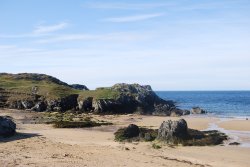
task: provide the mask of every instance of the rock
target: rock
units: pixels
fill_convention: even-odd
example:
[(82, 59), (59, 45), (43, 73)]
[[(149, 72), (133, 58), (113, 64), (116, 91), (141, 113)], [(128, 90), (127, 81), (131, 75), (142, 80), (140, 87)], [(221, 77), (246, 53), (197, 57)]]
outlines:
[(127, 127), (118, 129), (114, 134), (115, 134), (115, 140), (118, 141), (128, 141), (139, 140), (139, 138), (141, 134), (140, 135), (140, 130), (138, 126), (133, 124), (131, 124)]
[(114, 113), (115, 112), (119, 112), (119, 108), (121, 108), (121, 103), (119, 101), (112, 99), (95, 99), (94, 101), (93, 99), (92, 106), (94, 110), (94, 112), (99, 113), (103, 113), (107, 112), (106, 113), (110, 112)]
[(8, 107), (14, 109), (21, 109), (19, 110), (24, 109), (23, 105), (21, 100), (15, 100), (17, 101), (7, 102)]
[(43, 101), (36, 103), (34, 107), (33, 106), (32, 110), (35, 111), (39, 112), (46, 111), (47, 107), (47, 104)]
[(63, 112), (69, 110), (76, 109), (77, 105), (78, 107), (77, 97), (78, 99), (78, 94), (73, 94), (68, 96), (67, 96), (60, 99), (54, 100), (50, 100), (46, 101), (47, 105), (47, 111), (54, 111)]
[(34, 102), (32, 101), (26, 100), (21, 101), (22, 104), (24, 109), (30, 109), (34, 106)]
[(183, 115), (190, 115), (191, 112), (188, 110), (183, 110)]
[[(123, 83), (119, 84), (116, 84), (113, 86), (109, 88), (98, 88), (97, 90), (109, 89), (118, 93), (119, 94), (116, 99), (97, 99), (93, 100), (92, 106), (93, 106), (95, 112), (102, 113), (104, 113), (108, 111), (110, 113), (132, 113), (136, 112), (142, 114), (148, 114), (159, 115), (170, 116), (171, 112), (171, 110), (176, 109), (176, 107), (173, 101), (168, 101), (164, 100), (157, 96), (150, 86), (148, 85), (145, 86), (137, 84), (128, 84)], [(176, 115), (182, 115), (182, 113), (176, 112)]]
[(177, 121), (168, 120), (163, 122), (158, 130), (158, 134), (157, 139), (164, 141), (168, 143), (174, 143), (179, 140), (183, 140), (187, 138), (188, 138), (188, 129), (186, 121), (183, 119), (181, 119)]
[(78, 108), (80, 111), (87, 112), (92, 110), (93, 109), (92, 105), (93, 97), (88, 97), (84, 99), (79, 100), (81, 99), (78, 99)]
[(194, 114), (204, 114), (207, 112), (199, 107), (194, 107), (191, 109), (191, 113)]
[(157, 104), (159, 105), (154, 105), (154, 110), (152, 114), (152, 115), (163, 116), (170, 116), (171, 114), (171, 110), (169, 105), (165, 104)]
[(79, 90), (90, 90), (84, 85), (77, 84), (73, 84), (68, 86), (71, 86), (69, 87)]
[(229, 145), (240, 145), (240, 143), (236, 142), (231, 142), (233, 143), (229, 143)]
[(124, 136), (128, 138), (136, 137), (139, 136), (140, 130), (138, 126), (134, 124), (130, 124), (124, 131)]
[(35, 95), (38, 94), (38, 89), (40, 89), (36, 86), (33, 86), (31, 90), (31, 93)]
[(176, 117), (184, 115), (184, 110), (183, 110), (176, 108), (172, 110), (171, 111), (170, 117), (171, 116), (175, 116)]
[(153, 138), (150, 133), (145, 133), (144, 136), (144, 140), (147, 141), (152, 141), (153, 139)]
[(14, 134), (16, 130), (16, 124), (10, 119), (9, 118), (0, 116), (0, 136), (10, 136)]

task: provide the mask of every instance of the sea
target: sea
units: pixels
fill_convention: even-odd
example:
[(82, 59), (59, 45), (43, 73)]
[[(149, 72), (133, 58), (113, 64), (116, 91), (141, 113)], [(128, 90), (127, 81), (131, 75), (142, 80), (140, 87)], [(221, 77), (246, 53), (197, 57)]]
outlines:
[(200, 107), (208, 112), (207, 116), (208, 115), (219, 117), (228, 118), (250, 118), (250, 91), (157, 91), (156, 93), (162, 98), (166, 100), (171, 100), (175, 101), (177, 106), (182, 109), (186, 109), (190, 110), (193, 107)]

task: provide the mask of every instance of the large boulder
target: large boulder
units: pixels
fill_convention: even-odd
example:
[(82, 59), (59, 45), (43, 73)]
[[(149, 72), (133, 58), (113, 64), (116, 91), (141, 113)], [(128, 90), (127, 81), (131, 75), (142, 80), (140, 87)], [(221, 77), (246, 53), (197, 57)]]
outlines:
[(14, 134), (16, 130), (16, 125), (12, 120), (7, 117), (4, 117), (0, 116), (0, 136), (10, 136)]
[(191, 109), (191, 113), (194, 114), (204, 114), (207, 112), (199, 107), (194, 107)]
[(164, 141), (168, 143), (176, 143), (181, 140), (184, 140), (188, 138), (188, 129), (186, 121), (183, 119), (181, 119), (177, 121), (168, 120), (163, 122), (158, 130), (158, 134), (157, 139)]

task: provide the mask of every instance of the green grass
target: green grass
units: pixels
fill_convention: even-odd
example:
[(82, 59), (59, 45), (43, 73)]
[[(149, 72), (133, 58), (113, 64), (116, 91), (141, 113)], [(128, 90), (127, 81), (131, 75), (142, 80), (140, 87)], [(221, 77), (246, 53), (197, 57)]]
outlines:
[(23, 79), (14, 79), (10, 77), (6, 76), (0, 76), (0, 88), (2, 88), (6, 90), (11, 92), (15, 92), (31, 94), (32, 92), (32, 87), (38, 87), (38, 95), (40, 95), (44, 96), (48, 98), (59, 98), (64, 97), (71, 94), (77, 94), (81, 91), (73, 89), (69, 87), (44, 80), (45, 81), (39, 81)]
[(88, 97), (93, 97), (95, 99), (117, 99), (119, 96), (119, 92), (108, 89), (99, 89), (95, 90), (83, 91), (79, 93), (79, 97), (80, 99), (84, 99)]
[[(40, 81), (29, 79), (16, 79), (8, 75), (0, 75), (0, 88), (2, 88), (6, 90), (14, 93), (14, 92), (30, 94), (32, 93), (32, 87), (37, 87), (38, 89), (37, 94), (45, 97), (48, 99), (55, 99), (65, 97), (72, 94), (79, 94), (79, 97), (82, 98), (92, 97), (95, 99), (115, 99), (119, 97), (119, 93), (115, 91), (113, 91), (107, 88), (85, 91), (77, 90), (67, 86), (58, 84), (45, 79), (45, 80)], [(15, 97), (18, 98), (18, 96)]]

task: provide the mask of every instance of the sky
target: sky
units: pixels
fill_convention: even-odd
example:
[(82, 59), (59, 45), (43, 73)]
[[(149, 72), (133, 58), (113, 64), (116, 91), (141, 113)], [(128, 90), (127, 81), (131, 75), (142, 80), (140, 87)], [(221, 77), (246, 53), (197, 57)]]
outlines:
[(125, 0), (73, 0), (0, 0), (0, 72), (17, 73), (27, 72), (32, 73), (43, 73), (54, 76), (70, 84), (75, 83), (84, 84), (91, 89), (104, 86), (111, 86), (116, 83), (138, 83), (144, 85), (151, 85), (154, 90), (250, 90), (250, 0), (244, 0)]

